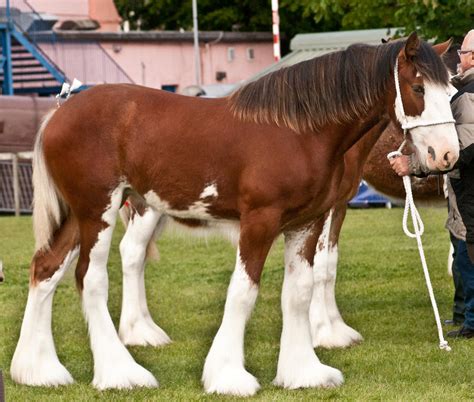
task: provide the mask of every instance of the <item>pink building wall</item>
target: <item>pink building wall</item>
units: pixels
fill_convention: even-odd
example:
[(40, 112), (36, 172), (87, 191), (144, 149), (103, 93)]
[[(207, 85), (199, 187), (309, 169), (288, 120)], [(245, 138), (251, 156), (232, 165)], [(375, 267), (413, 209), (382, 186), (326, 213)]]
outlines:
[[(165, 32), (148, 35), (144, 32), (118, 33), (120, 18), (112, 0), (28, 0), (29, 4), (38, 12), (56, 15), (60, 21), (67, 19), (96, 19), (102, 24), (101, 32), (56, 31), (56, 35), (37, 42), (43, 51), (61, 68), (69, 79), (77, 78), (90, 86), (105, 82), (131, 82), (156, 88), (161, 88), (165, 85), (173, 85), (179, 93), (187, 86), (196, 84), (194, 68), (194, 53), (191, 33)], [(201, 81), (203, 85), (216, 84), (233, 84), (247, 79), (273, 63), (273, 45), (271, 36), (257, 38), (251, 33), (204, 33), (201, 39)], [(31, 9), (23, 0), (11, 0), (11, 6), (30, 13)], [(226, 73), (226, 78), (219, 80), (215, 77), (217, 72)], [(233, 49), (233, 60), (229, 59), (229, 49)], [(253, 60), (248, 57), (250, 48), (254, 54)]]
[(132, 83), (134, 82), (113, 59), (109, 55), (102, 47), (99, 43), (89, 42), (45, 42), (40, 44), (40, 47), (55, 64), (61, 68), (61, 69), (70, 80), (76, 78), (88, 85), (94, 85), (104, 83)]
[(17, 8), (24, 12), (32, 12), (31, 8), (28, 5), (29, 4), (36, 12), (56, 15), (60, 21), (71, 19), (96, 19), (101, 25), (100, 31), (119, 31), (121, 19), (117, 11), (113, 0), (28, 0), (28, 4), (24, 0), (10, 0), (11, 7)]
[[(177, 85), (178, 92), (187, 86), (195, 84), (194, 59), (193, 44), (189, 42), (171, 43), (137, 43), (101, 42), (102, 46), (108, 53), (123, 69), (135, 83), (160, 89), (164, 85)], [(273, 62), (272, 43), (249, 42), (247, 43), (228, 43), (206, 44), (201, 46), (201, 67), (203, 84), (234, 83), (247, 79), (269, 65)], [(218, 71), (226, 72), (226, 78), (220, 81), (215, 78)], [(246, 51), (250, 48), (254, 50), (254, 60), (248, 60)], [(235, 57), (232, 61), (228, 60), (228, 48), (233, 48)]]

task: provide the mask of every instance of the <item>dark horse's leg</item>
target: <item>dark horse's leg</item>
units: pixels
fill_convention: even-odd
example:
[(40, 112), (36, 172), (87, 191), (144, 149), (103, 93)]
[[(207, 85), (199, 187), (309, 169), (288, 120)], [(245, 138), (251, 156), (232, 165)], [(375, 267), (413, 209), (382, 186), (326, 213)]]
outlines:
[(202, 379), (206, 392), (213, 393), (247, 396), (255, 394), (259, 387), (257, 380), (244, 369), (244, 339), (245, 325), (253, 309), (258, 293), (258, 286), (265, 259), (272, 244), (278, 233), (280, 218), (280, 212), (274, 209), (264, 209), (246, 213), (241, 218), (239, 247), (237, 253), (235, 269), (229, 285), (222, 323), (215, 337), (205, 362)]
[(321, 364), (312, 347), (309, 317), (309, 310), (313, 286), (313, 265), (315, 245), (314, 238), (314, 231), (318, 231), (317, 223), (299, 230), (285, 233), (285, 277), (282, 292), (283, 327), (281, 339), (281, 343), (277, 374), (274, 383), (277, 385), (292, 389), (307, 387), (330, 387), (340, 385), (343, 381), (343, 377), (340, 371), (331, 367)]
[(337, 306), (335, 295), (335, 288), (338, 258), (338, 242), (341, 228), (346, 214), (347, 208), (346, 202), (342, 201), (335, 206), (325, 217), (324, 227), (319, 237), (314, 263), (314, 284), (313, 293), (310, 310), (310, 318), (312, 338), (314, 347), (323, 347), (327, 348), (342, 347), (346, 347), (362, 341), (362, 336), (356, 331), (344, 323)]
[(10, 372), (13, 380), (22, 384), (41, 386), (54, 386), (72, 383), (73, 379), (67, 370), (60, 362), (56, 353), (51, 327), (52, 305), (54, 293), (59, 282), (79, 252), (79, 232), (76, 220), (70, 215), (55, 232), (49, 249), (42, 249), (34, 255), (30, 270), (30, 284), (27, 305), (25, 311), (19, 340), (12, 360)]
[(157, 382), (151, 373), (136, 363), (128, 351), (119, 339), (107, 307), (108, 289), (107, 263), (110, 246), (118, 212), (122, 201), (124, 186), (120, 184), (111, 194), (109, 200), (96, 199), (96, 202), (105, 207), (80, 212), (79, 219), (81, 246), (80, 256), (76, 270), (76, 279), (82, 292), (83, 311), (89, 328), (91, 347), (94, 359), (94, 375), (93, 384), (97, 389), (118, 388), (130, 388), (134, 386), (158, 386)]

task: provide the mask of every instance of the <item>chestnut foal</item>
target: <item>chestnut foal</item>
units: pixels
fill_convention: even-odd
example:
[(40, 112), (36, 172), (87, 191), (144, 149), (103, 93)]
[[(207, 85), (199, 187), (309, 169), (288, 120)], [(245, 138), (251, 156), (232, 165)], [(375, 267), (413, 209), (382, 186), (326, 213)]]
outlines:
[[(377, 46), (357, 45), (277, 71), (243, 87), (229, 98), (219, 99), (190, 98), (132, 85), (103, 85), (78, 94), (48, 116), (40, 130), (35, 147), (34, 172), (34, 226), (37, 250), (31, 265), (30, 289), (19, 341), (11, 364), (11, 375), (16, 382), (33, 385), (57, 385), (70, 383), (73, 379), (57, 357), (51, 331), (52, 298), (57, 285), (73, 259), (78, 255), (76, 278), (90, 335), (94, 364), (93, 385), (99, 389), (158, 385), (153, 375), (135, 362), (117, 335), (107, 307), (108, 284), (107, 259), (118, 210), (129, 195), (142, 199), (146, 207), (141, 218), (146, 219), (152, 232), (163, 215), (192, 223), (238, 230), (239, 236), (235, 271), (230, 282), (222, 323), (204, 364), (203, 381), (206, 392), (251, 396), (259, 389), (258, 381), (244, 368), (243, 338), (246, 324), (256, 301), (260, 276), (266, 256), (275, 238), (282, 232), (285, 237), (285, 276), (282, 293), (283, 326), (280, 353), (275, 384), (288, 388), (340, 385), (343, 380), (341, 372), (321, 363), (313, 351), (308, 313), (313, 289), (313, 263), (316, 243), (321, 229), (318, 221), (337, 201), (344, 170), (344, 155), (362, 136), (386, 118), (410, 128), (412, 142), (422, 160), (430, 170), (446, 170), (457, 160), (459, 149), (447, 94), (448, 72), (434, 49), (413, 34), (407, 40)], [(138, 295), (141, 279), (131, 273), (130, 282)], [(131, 232), (128, 238), (139, 238), (142, 233)]]

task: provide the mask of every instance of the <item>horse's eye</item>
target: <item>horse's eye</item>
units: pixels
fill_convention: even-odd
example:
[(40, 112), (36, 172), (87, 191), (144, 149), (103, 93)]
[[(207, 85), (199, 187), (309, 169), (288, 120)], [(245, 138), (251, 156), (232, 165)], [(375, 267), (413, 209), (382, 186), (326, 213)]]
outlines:
[(420, 85), (413, 85), (412, 88), (415, 93), (420, 95), (424, 95), (424, 86)]

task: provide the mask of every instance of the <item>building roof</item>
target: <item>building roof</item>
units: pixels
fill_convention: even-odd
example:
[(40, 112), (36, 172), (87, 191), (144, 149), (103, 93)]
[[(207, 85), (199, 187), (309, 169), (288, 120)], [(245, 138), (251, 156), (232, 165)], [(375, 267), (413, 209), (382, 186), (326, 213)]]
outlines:
[[(35, 38), (38, 40), (51, 40), (54, 35), (55, 39), (63, 40), (78, 41), (86, 40), (118, 42), (162, 42), (166, 41), (177, 42), (193, 42), (193, 32), (185, 31), (186, 32), (172, 31), (141, 31), (119, 32), (91, 31), (74, 31), (56, 30), (53, 32), (44, 32), (36, 34)], [(272, 42), (273, 37), (271, 32), (235, 32), (213, 31), (199, 31), (199, 39), (201, 43), (218, 42), (224, 42), (229, 43), (236, 42)]]
[(396, 33), (400, 28), (383, 28), (381, 29), (372, 29), (317, 33), (297, 34), (291, 41), (290, 46), (291, 52), (278, 62), (259, 72), (256, 76), (252, 77), (249, 81), (255, 80), (273, 71), (331, 52), (345, 49), (350, 45), (355, 43), (380, 44), (382, 38), (387, 39)]

